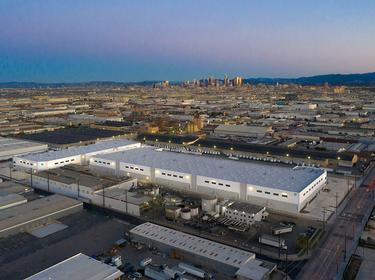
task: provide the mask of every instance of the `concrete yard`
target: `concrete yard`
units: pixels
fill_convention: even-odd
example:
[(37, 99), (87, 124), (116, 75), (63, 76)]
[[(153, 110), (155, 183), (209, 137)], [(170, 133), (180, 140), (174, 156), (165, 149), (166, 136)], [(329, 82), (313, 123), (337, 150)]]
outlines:
[[(306, 218), (314, 219), (322, 221), (324, 216), (326, 222), (331, 215), (335, 213), (336, 205), (336, 196), (337, 198), (337, 204), (339, 207), (343, 200), (351, 189), (354, 183), (354, 179), (350, 178), (349, 185), (347, 177), (338, 175), (329, 174), (327, 178), (328, 182), (326, 187), (320, 193), (300, 214), (302, 216)], [(323, 212), (323, 208), (326, 208), (325, 218)]]

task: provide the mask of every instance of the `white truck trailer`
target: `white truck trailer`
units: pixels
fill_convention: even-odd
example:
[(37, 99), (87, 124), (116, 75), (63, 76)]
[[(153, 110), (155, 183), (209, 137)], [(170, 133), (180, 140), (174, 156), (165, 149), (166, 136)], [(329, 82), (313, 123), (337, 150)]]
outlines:
[(259, 236), (258, 242), (262, 244), (263, 244), (286, 250), (287, 250), (287, 247), (285, 243), (285, 240), (280, 238), (280, 237), (269, 235), (264, 234), (261, 236)]
[(292, 226), (287, 226), (283, 227), (276, 227), (272, 229), (272, 234), (274, 235), (278, 235), (290, 232), (292, 232), (293, 228)]

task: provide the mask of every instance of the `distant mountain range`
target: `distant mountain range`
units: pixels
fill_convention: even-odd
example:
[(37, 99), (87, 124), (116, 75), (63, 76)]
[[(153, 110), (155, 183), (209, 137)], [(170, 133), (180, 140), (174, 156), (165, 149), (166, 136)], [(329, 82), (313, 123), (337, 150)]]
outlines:
[[(325, 83), (332, 85), (364, 86), (375, 86), (375, 72), (370, 73), (356, 74), (332, 74), (312, 76), (308, 77), (290, 78), (248, 78), (244, 79), (244, 83), (255, 84), (263, 83), (264, 84), (274, 84), (278, 83), (283, 84), (291, 83), (305, 85), (322, 85)], [(42, 87), (40, 88), (53, 87), (73, 87), (71, 86), (82, 87), (88, 86), (95, 87), (118, 86), (132, 86), (136, 85), (145, 86), (149, 86), (161, 81), (124, 82), (100, 81), (93, 81), (91, 82), (65, 83), (47, 83), (25, 82), (6, 82), (0, 83), (0, 88), (13, 88), (30, 87), (35, 88)], [(170, 84), (179, 84), (180, 82), (175, 81)]]
[(245, 83), (256, 84), (261, 83), (268, 84), (283, 83), (281, 84), (292, 83), (304, 85), (321, 85), (325, 83), (332, 85), (341, 85), (364, 86), (375, 86), (375, 72), (370, 73), (356, 74), (334, 74), (320, 75), (308, 77), (290, 78), (248, 78), (244, 80)]

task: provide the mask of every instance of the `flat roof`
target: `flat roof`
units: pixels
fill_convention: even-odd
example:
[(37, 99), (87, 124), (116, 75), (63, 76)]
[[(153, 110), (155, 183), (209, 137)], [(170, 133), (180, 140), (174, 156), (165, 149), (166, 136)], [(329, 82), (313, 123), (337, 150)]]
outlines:
[(209, 156), (180, 153), (165, 151), (159, 151), (152, 147), (143, 147), (135, 149), (113, 153), (98, 156), (98, 158), (113, 160), (118, 160), (121, 162), (146, 166), (184, 173), (237, 182), (295, 192), (299, 192), (325, 172), (323, 169), (308, 167), (285, 167), (268, 164), (226, 159)]
[(253, 253), (225, 245), (212, 241), (165, 227), (148, 222), (140, 225), (130, 230), (130, 233), (136, 235), (177, 248), (192, 254), (201, 256), (233, 267), (238, 268), (249, 261), (255, 259), (255, 254)]
[(109, 137), (122, 135), (125, 133), (122, 131), (106, 130), (104, 129), (92, 128), (85, 126), (81, 126), (76, 128), (64, 128), (52, 131), (45, 131), (38, 133), (29, 134), (25, 134), (17, 136), (18, 137), (24, 139), (36, 141), (58, 145), (65, 145), (74, 143), (89, 141), (95, 141), (99, 138), (107, 138)]
[(56, 151), (50, 151), (42, 153), (36, 154), (32, 154), (21, 157), (24, 159), (36, 162), (41, 161), (47, 161), (59, 159), (74, 156), (91, 153), (98, 152), (109, 149), (114, 149), (120, 147), (138, 143), (138, 142), (123, 139), (118, 140), (112, 140), (100, 141), (94, 144), (89, 145), (85, 146), (73, 147)]
[(50, 180), (60, 182), (66, 184), (77, 184), (79, 180), (79, 185), (86, 187), (96, 190), (109, 187), (117, 184), (123, 181), (119, 180), (99, 177), (88, 173), (81, 172), (78, 170), (76, 170), (64, 167), (62, 168), (57, 168), (39, 172), (34, 175), (40, 177), (45, 178), (49, 178)]
[(254, 260), (250, 262), (249, 262), (245, 265), (240, 267), (238, 271), (237, 270), (236, 275), (240, 276), (246, 279), (259, 280), (267, 279), (265, 277), (265, 275), (269, 274), (272, 270), (274, 270), (276, 266), (257, 259)]
[[(124, 188), (116, 187), (111, 187), (113, 188), (108, 188), (104, 190), (105, 197), (107, 198), (111, 198), (123, 201), (126, 201), (131, 204), (140, 205), (144, 203), (146, 203), (153, 199), (152, 198), (152, 197), (135, 192), (130, 191), (126, 192)], [(102, 190), (97, 191), (101, 194), (102, 194)]]
[(10, 206), (19, 204), (28, 202), (27, 201), (27, 199), (21, 195), (18, 194), (5, 192), (0, 190), (0, 210), (4, 208), (10, 207)]
[(49, 280), (53, 279), (64, 280), (112, 280), (116, 279), (123, 275), (123, 273), (115, 267), (105, 264), (86, 255), (81, 253), (79, 253), (38, 273), (26, 278), (26, 280)]
[(265, 208), (264, 206), (260, 206), (251, 204), (249, 203), (237, 201), (235, 201), (226, 208), (236, 210), (242, 212), (242, 211), (247, 213), (254, 214), (258, 213)]
[(59, 212), (77, 207), (82, 206), (82, 202), (60, 195), (55, 194), (50, 196), (45, 197), (35, 200), (29, 202), (21, 205), (9, 208), (0, 211), (0, 234), (3, 232), (27, 223), (32, 220), (36, 220), (53, 214)]
[[(228, 149), (232, 148), (236, 151), (252, 153), (265, 154), (268, 152), (270, 156), (276, 155), (277, 156), (284, 156), (288, 153), (290, 157), (302, 158), (306, 159), (309, 155), (312, 160), (320, 160), (331, 159), (336, 160), (338, 156), (343, 160), (352, 160), (353, 156), (353, 153), (342, 152), (326, 151), (301, 148), (302, 147), (294, 148), (290, 148), (277, 145), (269, 145), (249, 143), (221, 139), (203, 138), (205, 139), (200, 139), (191, 146), (193, 148), (212, 148), (215, 144), (218, 149)], [(139, 134), (138, 138), (141, 142), (144, 138), (148, 141), (154, 141), (158, 138), (158, 141), (169, 145), (178, 144), (182, 144), (185, 142), (189, 142), (197, 139), (197, 136), (181, 136), (157, 134)]]
[(30, 152), (35, 151), (39, 151), (48, 149), (48, 145), (46, 144), (29, 141), (24, 140), (20, 139), (1, 137), (0, 138), (0, 158), (2, 157), (9, 156), (13, 156), (23, 152), (28, 149), (30, 149), (29, 153)]

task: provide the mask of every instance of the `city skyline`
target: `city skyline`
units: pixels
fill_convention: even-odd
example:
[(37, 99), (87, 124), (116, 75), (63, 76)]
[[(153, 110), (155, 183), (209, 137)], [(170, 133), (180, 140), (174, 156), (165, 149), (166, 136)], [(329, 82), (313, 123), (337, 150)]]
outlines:
[(230, 77), (238, 75), (245, 77), (296, 77), (335, 73), (354, 73), (375, 72), (375, 40), (371, 35), (375, 30), (375, 4), (371, 1), (322, 1), (311, 3), (292, 1), (248, 1), (226, 2), (222, 1), (184, 2), (163, 1), (155, 3), (144, 1), (111, 1), (107, 2), (93, 1), (32, 1), (1, 1), (0, 9), (4, 13), (0, 18), (0, 36), (2, 40), (0, 47), (0, 82), (18, 81), (23, 82), (60, 82), (115, 81), (126, 82), (150, 80), (166, 80), (177, 81), (198, 79), (209, 76), (222, 77), (226, 74)]

